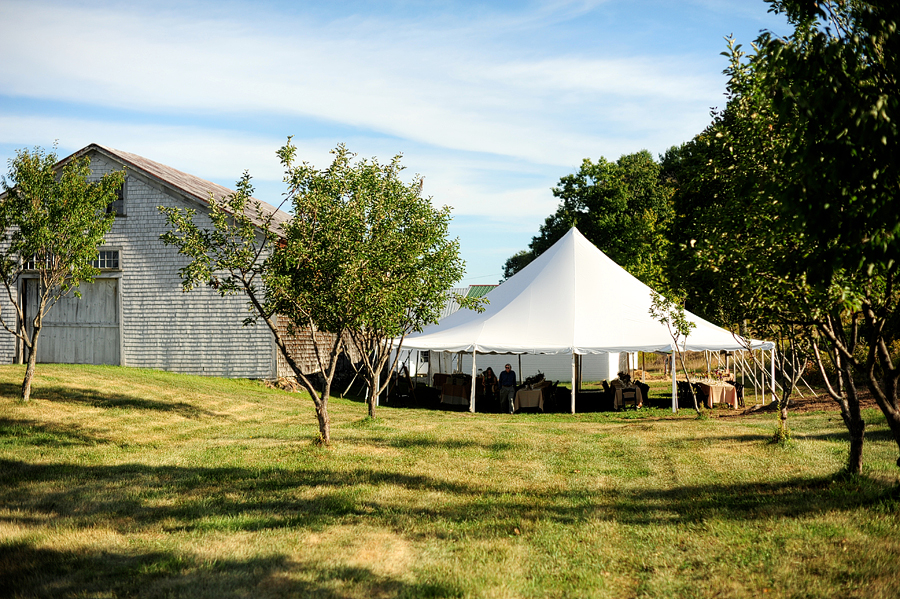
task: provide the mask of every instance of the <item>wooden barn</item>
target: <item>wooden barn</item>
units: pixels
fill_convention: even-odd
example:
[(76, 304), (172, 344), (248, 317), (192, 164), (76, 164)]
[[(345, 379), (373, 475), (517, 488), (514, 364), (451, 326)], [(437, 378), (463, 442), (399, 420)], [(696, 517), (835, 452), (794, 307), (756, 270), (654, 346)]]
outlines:
[[(244, 328), (241, 323), (248, 313), (245, 295), (223, 297), (206, 287), (183, 293), (179, 271), (187, 262), (174, 247), (164, 245), (159, 236), (168, 228), (158, 206), (196, 209), (198, 221), (208, 214), (210, 194), (218, 200), (230, 194), (232, 190), (134, 154), (93, 144), (60, 161), (59, 166), (81, 155), (90, 158), (93, 178), (124, 167), (127, 175), (120, 199), (115, 203), (116, 219), (99, 252), (96, 264), (102, 272), (92, 284), (81, 283), (81, 299), (71, 294), (56, 304), (45, 319), (38, 347), (37, 362), (125, 365), (212, 376), (271, 379), (292, 374), (275, 346), (273, 335), (264, 324)], [(26, 358), (25, 350), (13, 335), (4, 332), (0, 334), (0, 363), (22, 363)], [(310, 342), (300, 337), (289, 342), (295, 356), (311, 373), (316, 370)], [(16, 300), (23, 303), (26, 315), (32, 314), (35, 279), (25, 275), (18, 286)], [(290, 216), (263, 203), (263, 207), (274, 212), (276, 224)], [(7, 298), (3, 313), (9, 323), (14, 313)]]

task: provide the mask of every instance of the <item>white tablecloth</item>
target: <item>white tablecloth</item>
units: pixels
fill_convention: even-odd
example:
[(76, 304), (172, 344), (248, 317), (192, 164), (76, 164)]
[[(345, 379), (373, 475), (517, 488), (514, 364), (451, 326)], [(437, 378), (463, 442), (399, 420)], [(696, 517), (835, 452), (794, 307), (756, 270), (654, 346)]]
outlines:
[(737, 391), (733, 385), (724, 382), (712, 383), (701, 383), (700, 384), (702, 390), (707, 396), (707, 407), (710, 408), (717, 403), (728, 403), (736, 410), (738, 406)]

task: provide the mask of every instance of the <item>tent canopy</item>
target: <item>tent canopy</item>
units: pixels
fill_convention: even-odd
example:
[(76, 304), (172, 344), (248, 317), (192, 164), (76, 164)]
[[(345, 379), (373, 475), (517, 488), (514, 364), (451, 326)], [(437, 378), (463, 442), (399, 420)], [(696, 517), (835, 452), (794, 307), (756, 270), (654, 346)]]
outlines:
[[(471, 310), (459, 310), (419, 333), (407, 337), (403, 344), (404, 349), (437, 350), (488, 353), (581, 354), (616, 352), (671, 352), (674, 344), (668, 328), (650, 316), (651, 289), (606, 256), (573, 227), (564, 237), (522, 270), (491, 292), (488, 297), (490, 303), (482, 314)], [(696, 326), (686, 340), (679, 339), (679, 350), (740, 350), (746, 348), (733, 334), (690, 313), (685, 314)], [(771, 349), (772, 344), (753, 340), (753, 348)]]

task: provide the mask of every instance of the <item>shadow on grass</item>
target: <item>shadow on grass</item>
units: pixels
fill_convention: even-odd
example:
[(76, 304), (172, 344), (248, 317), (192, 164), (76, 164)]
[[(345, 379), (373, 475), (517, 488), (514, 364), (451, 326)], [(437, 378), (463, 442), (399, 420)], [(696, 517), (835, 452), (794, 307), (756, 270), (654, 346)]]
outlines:
[(426, 435), (393, 435), (383, 436), (371, 435), (363, 439), (342, 439), (340, 443), (348, 445), (356, 445), (364, 447), (378, 446), (391, 447), (403, 449), (436, 449), (441, 451), (467, 449), (483, 449), (498, 453), (510, 451), (516, 449), (519, 445), (506, 441), (493, 441), (486, 443), (472, 439), (453, 439), (439, 438)]
[(79, 426), (50, 425), (27, 420), (18, 420), (0, 419), (0, 438), (7, 443), (35, 446), (42, 446), (59, 447), (81, 445), (94, 445), (106, 443), (110, 443), (109, 439), (86, 434)]
[[(465, 523), (467, 537), (492, 539), (500, 532), (541, 522), (576, 526), (597, 519), (645, 528), (667, 524), (698, 524), (717, 520), (773, 522), (841, 511), (896, 513), (900, 504), (896, 487), (866, 477), (806, 477), (784, 481), (694, 485), (653, 489), (611, 488), (598, 491), (595, 486), (579, 486), (579, 476), (573, 475), (570, 487), (512, 490), (503, 486), (449, 481), (434, 477), (372, 468), (330, 470), (312, 466), (294, 469), (154, 467), (138, 464), (100, 466), (68, 463), (37, 464), (0, 459), (0, 505), (5, 507), (0, 522), (40, 530), (48, 525), (74, 533), (106, 529), (125, 536), (147, 533), (227, 534), (282, 529), (298, 534), (358, 524), (404, 531), (409, 538), (423, 540), (453, 536), (454, 523)], [(203, 560), (185, 554), (142, 550), (139, 545), (119, 554), (115, 548), (87, 553), (40, 548), (23, 541), (0, 541), (0, 577), (11, 597), (62, 597), (111, 595), (244, 597), (250, 595), (346, 597), (349, 584), (371, 596), (450, 597), (463, 595), (459, 588), (437, 584), (413, 584), (362, 568), (295, 562), (283, 556)], [(440, 493), (440, 502), (419, 501), (425, 493)], [(397, 488), (385, 501), (385, 486)]]
[[(710, 518), (734, 520), (808, 517), (827, 512), (852, 510), (883, 504), (898, 508), (897, 486), (863, 477), (794, 478), (786, 481), (696, 485), (659, 489), (615, 489), (593, 491), (575, 486), (564, 490), (531, 489), (513, 493), (501, 485), (492, 487), (399, 472), (361, 468), (353, 470), (208, 468), (154, 467), (137, 464), (90, 466), (74, 464), (36, 464), (0, 459), (0, 504), (12, 512), (50, 516), (56, 520), (67, 519), (76, 527), (89, 527), (99, 522), (125, 534), (162, 525), (180, 530), (251, 530), (319, 527), (331, 524), (365, 522), (392, 527), (411, 518), (431, 522), (483, 522), (485, 535), (493, 534), (495, 526), (512, 518), (572, 522), (593, 518), (638, 525), (655, 525), (661, 522), (699, 522)], [(442, 502), (429, 504), (373, 500), (384, 485), (415, 493), (442, 493)]]
[(33, 547), (24, 542), (0, 544), (0, 597), (166, 596), (233, 598), (255, 596), (342, 598), (348, 596), (348, 586), (356, 596), (427, 597), (461, 597), (462, 590), (443, 584), (406, 582), (379, 574), (363, 567), (334, 567), (294, 562), (283, 556), (258, 557), (241, 560), (218, 559), (212, 562), (185, 555), (163, 552), (64, 551)]
[[(796, 432), (796, 438), (801, 439), (813, 439), (838, 442), (849, 442), (849, 432), (844, 430), (838, 431), (808, 434), (801, 432)], [(885, 427), (875, 428), (867, 427), (865, 433), (865, 441), (873, 441), (894, 442), (894, 438), (889, 428)]]
[[(202, 416), (219, 416), (212, 412), (201, 409), (189, 403), (178, 401), (160, 401), (118, 393), (105, 393), (89, 388), (77, 388), (69, 386), (49, 386), (34, 385), (32, 392), (32, 398), (36, 400), (76, 404), (108, 409), (129, 409), (168, 412), (173, 412), (187, 418), (198, 418)], [(19, 398), (21, 394), (21, 389), (19, 385), (10, 383), (0, 383), (0, 396)]]

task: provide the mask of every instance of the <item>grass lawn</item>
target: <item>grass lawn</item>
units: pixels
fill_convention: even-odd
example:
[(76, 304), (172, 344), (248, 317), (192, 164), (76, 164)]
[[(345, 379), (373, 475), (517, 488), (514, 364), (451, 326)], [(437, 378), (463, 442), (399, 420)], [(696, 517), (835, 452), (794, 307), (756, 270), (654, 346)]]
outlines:
[(363, 597), (900, 597), (900, 507), (896, 447), (879, 412), (868, 410), (864, 476), (839, 477), (848, 449), (843, 424), (837, 411), (796, 414), (790, 420), (796, 439), (786, 447), (766, 443), (776, 425), (775, 414), (697, 420), (690, 411), (645, 410), (623, 414), (471, 414), (467, 412), (380, 408), (377, 421), (366, 420), (363, 403), (331, 399), (333, 447), (314, 447), (316, 428), (312, 403), (303, 395), (269, 389), (258, 383), (187, 376), (139, 369), (39, 365), (30, 405), (16, 400), (23, 367), (0, 366), (0, 597)]

